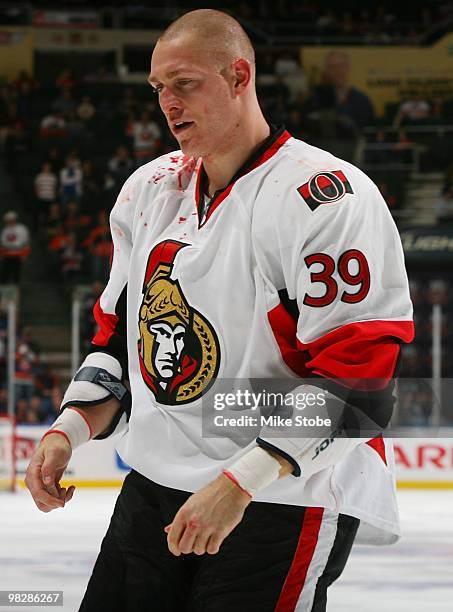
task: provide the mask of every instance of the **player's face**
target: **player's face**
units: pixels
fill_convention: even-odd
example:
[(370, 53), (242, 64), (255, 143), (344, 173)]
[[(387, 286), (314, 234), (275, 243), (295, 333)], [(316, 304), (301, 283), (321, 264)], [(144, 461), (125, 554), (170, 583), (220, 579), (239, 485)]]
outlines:
[(229, 68), (222, 69), (215, 65), (214, 61), (192, 42), (182, 39), (177, 39), (157, 43), (151, 63), (150, 83), (159, 95), (159, 103), (172, 133), (177, 140), (181, 149), (186, 155), (197, 157), (228, 151), (228, 147), (236, 120), (238, 111), (231, 84), (225, 75)]
[(173, 378), (177, 371), (179, 362), (184, 345), (185, 328), (178, 324), (174, 329), (166, 323), (162, 322), (150, 325), (149, 330), (154, 336), (157, 347), (155, 353), (154, 362), (154, 366), (160, 377), (164, 379)]

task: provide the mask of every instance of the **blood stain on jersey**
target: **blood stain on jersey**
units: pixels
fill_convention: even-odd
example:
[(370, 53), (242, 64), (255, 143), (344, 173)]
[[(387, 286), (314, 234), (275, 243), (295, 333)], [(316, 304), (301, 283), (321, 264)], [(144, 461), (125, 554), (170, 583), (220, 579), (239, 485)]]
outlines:
[(322, 204), (329, 204), (337, 202), (346, 194), (350, 194), (354, 193), (350, 184), (344, 173), (340, 170), (334, 171), (319, 172), (298, 188), (296, 189), (313, 212)]
[(157, 170), (151, 179), (155, 184), (164, 178), (169, 174), (177, 175), (178, 184), (178, 188), (180, 191), (184, 191), (188, 184), (197, 164), (202, 162), (201, 161), (183, 154), (180, 155), (174, 155), (170, 157), (170, 162), (175, 166), (159, 166)]
[(189, 244), (173, 240), (166, 240), (155, 246), (149, 255), (143, 287), (143, 297), (139, 312), (139, 332), (138, 349), (140, 368), (144, 382), (153, 393), (157, 401), (162, 404), (177, 405), (192, 402), (198, 399), (211, 387), (218, 373), (220, 362), (220, 348), (218, 339), (214, 328), (204, 316), (190, 305), (185, 296), (179, 281), (171, 278), (176, 255)]

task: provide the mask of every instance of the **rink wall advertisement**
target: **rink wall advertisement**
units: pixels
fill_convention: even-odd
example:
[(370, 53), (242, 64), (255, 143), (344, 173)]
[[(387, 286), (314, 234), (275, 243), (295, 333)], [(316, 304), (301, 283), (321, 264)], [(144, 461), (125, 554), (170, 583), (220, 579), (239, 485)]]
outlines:
[[(404, 488), (453, 488), (453, 429), (437, 431), (438, 437), (423, 437), (424, 431), (417, 430), (417, 437), (394, 439), (396, 469), (398, 486)], [(120, 459), (114, 448), (115, 438), (99, 441), (95, 441), (75, 450), (66, 474), (65, 483), (88, 487), (119, 486), (129, 469)], [(19, 483), (23, 485), (23, 480), (26, 468), (36, 445), (47, 428), (40, 426), (32, 426), (18, 425), (17, 430), (16, 456), (17, 460), (17, 472)], [(432, 431), (426, 430), (426, 435), (432, 435)]]

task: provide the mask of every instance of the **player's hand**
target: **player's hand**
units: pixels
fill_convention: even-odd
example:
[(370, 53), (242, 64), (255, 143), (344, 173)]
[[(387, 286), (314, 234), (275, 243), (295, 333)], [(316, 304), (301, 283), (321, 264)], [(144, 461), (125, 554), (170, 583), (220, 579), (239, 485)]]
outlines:
[(207, 554), (216, 554), (224, 540), (240, 522), (251, 498), (222, 473), (218, 478), (202, 489), (191, 496), (178, 511), (172, 523), (165, 528), (169, 550), (176, 556), (193, 552), (198, 555)]
[(66, 489), (61, 487), (59, 482), (69, 462), (72, 452), (70, 445), (66, 439), (61, 434), (49, 434), (41, 441), (32, 458), (26, 472), (25, 483), (39, 509), (44, 512), (49, 512), (54, 509), (63, 507), (72, 497), (75, 489), (74, 485)]

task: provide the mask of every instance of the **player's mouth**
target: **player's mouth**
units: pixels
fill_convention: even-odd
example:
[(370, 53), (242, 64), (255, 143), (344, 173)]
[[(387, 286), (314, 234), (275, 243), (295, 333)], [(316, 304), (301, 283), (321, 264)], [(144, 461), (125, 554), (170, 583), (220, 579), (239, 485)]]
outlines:
[(180, 121), (178, 122), (173, 122), (172, 126), (172, 130), (175, 135), (178, 135), (184, 132), (194, 125), (194, 121)]

